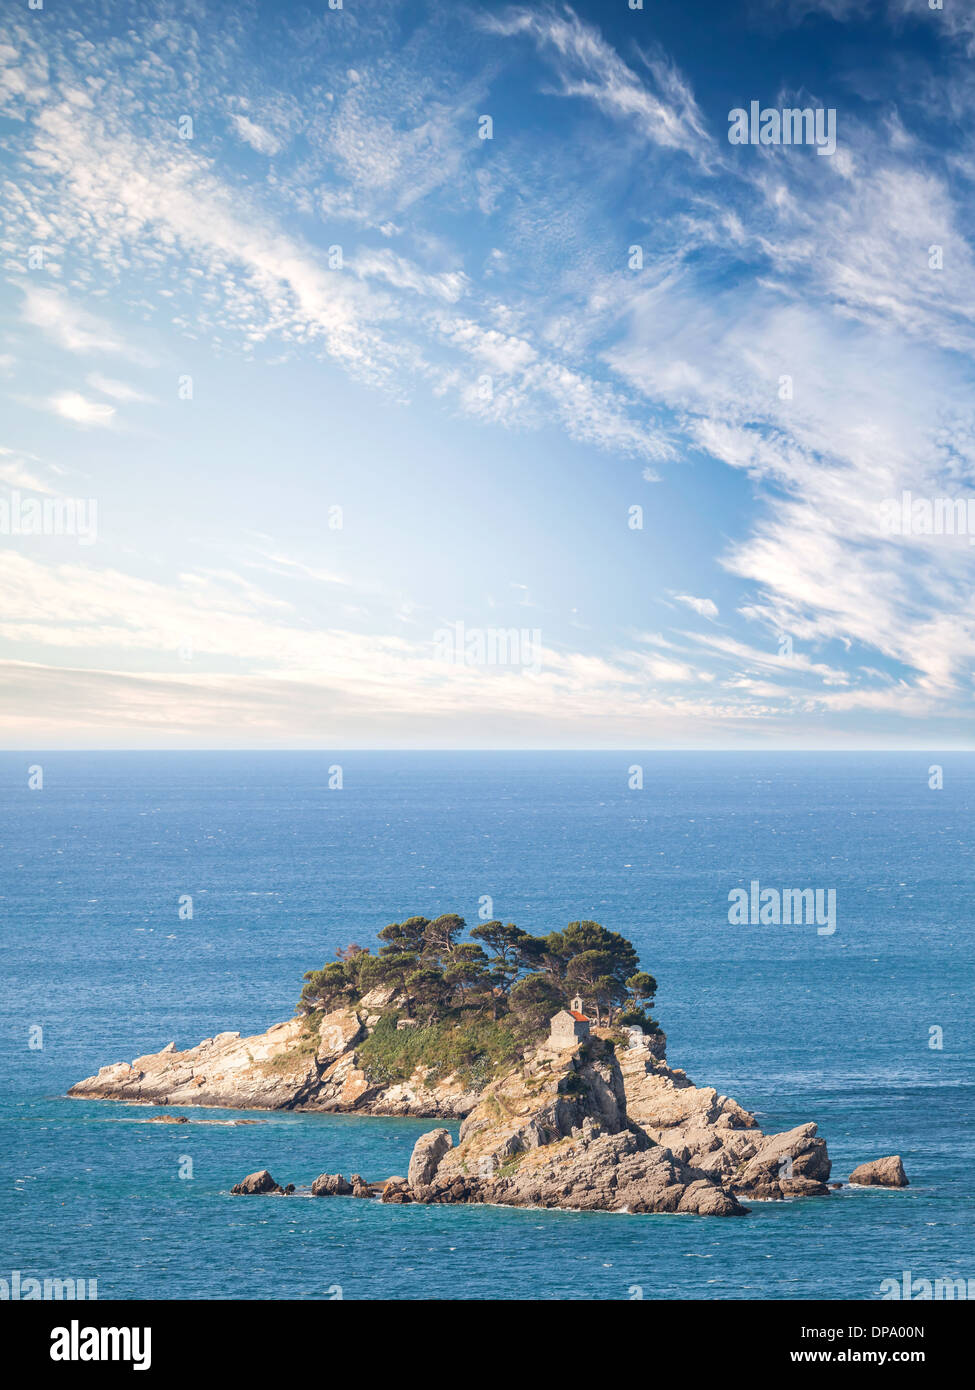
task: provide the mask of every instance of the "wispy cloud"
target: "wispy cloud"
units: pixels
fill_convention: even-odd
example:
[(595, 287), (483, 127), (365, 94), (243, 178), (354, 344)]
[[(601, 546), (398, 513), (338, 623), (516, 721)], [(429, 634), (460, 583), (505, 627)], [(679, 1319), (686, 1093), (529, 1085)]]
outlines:
[(92, 389), (121, 403), (143, 403), (148, 401), (152, 398), (141, 390), (126, 383), (115, 379), (106, 377), (100, 373), (95, 372), (88, 375), (87, 380), (88, 384)]
[[(149, 582), (134, 556), (67, 571), (3, 556), (14, 598), (2, 634), (21, 658), (13, 675), (22, 694), (34, 681), (54, 719), (57, 652), (74, 651), (73, 690), (150, 725), (154, 698), (192, 729), (232, 710), (267, 733), (321, 709), (421, 733), (438, 717), (456, 730), (495, 711), (512, 737), (611, 727), (761, 738), (828, 718), (857, 731), (856, 712), (916, 726), (969, 708), (975, 652), (975, 552), (965, 538), (887, 534), (881, 504), (906, 488), (931, 497), (975, 491), (973, 199), (975, 148), (962, 123), (934, 141), (916, 101), (847, 103), (833, 159), (755, 147), (733, 152), (705, 118), (707, 65), (680, 70), (661, 49), (619, 45), (569, 9), (520, 7), (470, 23), (451, 12), (399, 28), (396, 5), (383, 8), (370, 31), (326, 17), (264, 53), (255, 11), (218, 15), (202, 5), (117, 34), (87, 12), (77, 21), (86, 43), (18, 21), (0, 52), (0, 110), (18, 126), (4, 198), (4, 263), (19, 310), (17, 397), (56, 418), (30, 417), (30, 428), (60, 429), (84, 456), (124, 438), (120, 417), (151, 397), (134, 370), (156, 351), (205, 354), (210, 361), (311, 362), (333, 389), (336, 368), (403, 408), (404, 431), (434, 427), (539, 432), (523, 450), (527, 497), (537, 474), (556, 515), (568, 477), (584, 500), (565, 528), (592, 573), (622, 578), (565, 598), (566, 643), (548, 638), (544, 674), (439, 672), (429, 662), (423, 604), (405, 590), (415, 557), (397, 551), (368, 591), (343, 572), (346, 563), (279, 536), (232, 564), (221, 557)], [(659, 497), (642, 586), (611, 527), (620, 513), (617, 479), (639, 494), (639, 466)], [(941, 44), (945, 102), (963, 117), (973, 93), (963, 54), (970, 28), (958, 8), (924, 17)], [(664, 623), (677, 605), (704, 620), (702, 634), (671, 630), (625, 649), (621, 628)], [(863, 18), (846, 0), (797, 0), (780, 23)], [(0, 457), (0, 481), (25, 488), (49, 475), (16, 450)], [(377, 495), (396, 487), (399, 460), (367, 460)], [(184, 631), (200, 654), (192, 673), (165, 666)], [(181, 140), (175, 121), (188, 108), (197, 114), (194, 139)], [(870, 11), (912, 25), (905, 0)], [(478, 114), (498, 115), (495, 140), (478, 140)], [(482, 588), (479, 547), (459, 588)], [(517, 582), (545, 594), (545, 574), (520, 569)], [(26, 248), (44, 247), (44, 267), (27, 269)], [(634, 179), (635, 159), (653, 163), (654, 178)], [(552, 139), (554, 122), (571, 124), (573, 139)], [(638, 617), (633, 594), (660, 607)], [(507, 571), (490, 586), (509, 600)]]
[(22, 316), (25, 322), (38, 328), (60, 346), (74, 353), (121, 353), (125, 351), (125, 345), (119, 336), (97, 316), (81, 308), (62, 292), (36, 285), (24, 284), (23, 289)]
[(710, 599), (684, 594), (674, 594), (675, 601), (685, 605), (701, 616), (712, 619), (717, 618), (719, 613), (717, 605)]
[(116, 408), (106, 403), (92, 401), (76, 391), (66, 391), (48, 398), (45, 404), (46, 408), (69, 422), (84, 427), (110, 428), (115, 420)]
[(642, 76), (629, 66), (593, 26), (585, 23), (568, 7), (563, 12), (544, 8), (536, 9), (516, 8), (504, 16), (486, 16), (481, 22), (490, 32), (505, 36), (528, 35), (553, 62), (561, 82), (560, 95), (591, 100), (610, 117), (625, 122), (651, 144), (688, 153), (696, 162), (707, 164), (709, 139), (700, 111), (687, 81), (662, 52), (641, 58)]
[(260, 154), (272, 156), (278, 153), (281, 148), (281, 142), (277, 137), (242, 113), (232, 113), (230, 119), (233, 126), (238, 136)]

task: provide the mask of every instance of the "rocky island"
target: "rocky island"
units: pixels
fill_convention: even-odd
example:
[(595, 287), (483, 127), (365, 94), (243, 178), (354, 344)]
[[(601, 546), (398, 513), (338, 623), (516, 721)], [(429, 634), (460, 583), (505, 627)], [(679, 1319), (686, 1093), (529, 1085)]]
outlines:
[[(156, 1104), (306, 1110), (463, 1120), (457, 1146), (446, 1128), (435, 1129), (417, 1141), (407, 1174), (376, 1185), (323, 1173), (311, 1195), (375, 1195), (387, 1202), (488, 1202), (506, 1205), (727, 1215), (745, 1214), (740, 1200), (827, 1195), (831, 1161), (812, 1121), (777, 1135), (764, 1135), (752, 1114), (711, 1087), (698, 1087), (666, 1061), (666, 1038), (648, 1011), (657, 991), (654, 978), (641, 970), (632, 943), (594, 922), (573, 922), (563, 931), (538, 938), (499, 920), (475, 927), (463, 942), (464, 919), (451, 915), (431, 920), (418, 916), (382, 929), (377, 954), (352, 943), (321, 970), (307, 973), (296, 1016), (250, 1038), (226, 1031), (180, 1052), (172, 1042), (161, 1051), (108, 1066), (70, 1088), (69, 1096)], [(234, 1191), (289, 1193), (264, 1171), (245, 1180)]]

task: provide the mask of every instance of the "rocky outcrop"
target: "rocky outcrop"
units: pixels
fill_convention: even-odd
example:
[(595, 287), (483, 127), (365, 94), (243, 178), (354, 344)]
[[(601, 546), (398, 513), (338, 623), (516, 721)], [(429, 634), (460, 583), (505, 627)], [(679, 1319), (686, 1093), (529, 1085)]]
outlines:
[(791, 1196), (826, 1195), (831, 1167), (824, 1139), (816, 1137), (817, 1126), (812, 1122), (778, 1135), (765, 1136), (752, 1113), (710, 1087), (696, 1087), (681, 1069), (672, 1069), (642, 1046), (619, 1051), (628, 1117), (657, 1143), (670, 1149), (676, 1158), (698, 1173), (720, 1183), (725, 1190), (753, 1199), (778, 1200)]
[(343, 1195), (353, 1195), (353, 1186), (340, 1174), (329, 1174), (325, 1173), (316, 1178), (312, 1184), (311, 1191), (312, 1195), (316, 1197)]
[(236, 1032), (223, 1032), (186, 1050), (177, 1050), (173, 1041), (160, 1051), (101, 1068), (97, 1074), (73, 1085), (67, 1093), (74, 1098), (107, 1099), (153, 1104), (275, 1110), (283, 1109), (447, 1118), (462, 1118), (476, 1105), (480, 1094), (452, 1076), (429, 1081), (423, 1068), (406, 1080), (376, 1084), (358, 1064), (356, 1050), (394, 997), (391, 991), (373, 990), (354, 1008), (337, 1010), (323, 1017), (313, 1030), (299, 1017), (274, 1025), (264, 1033), (243, 1038)]
[(504, 1205), (640, 1212), (682, 1212), (709, 1215), (743, 1214), (737, 1198), (712, 1179), (694, 1172), (667, 1148), (657, 1144), (628, 1117), (622, 1071), (610, 1042), (594, 1036), (571, 1050), (537, 1049), (526, 1054), (522, 1065), (488, 1086), (481, 1102), (461, 1127), (459, 1144), (454, 1148), (446, 1131), (435, 1131), (419, 1139), (410, 1166), (410, 1195), (415, 1202), (486, 1202)]
[(899, 1188), (906, 1187), (909, 1183), (900, 1156), (893, 1155), (883, 1157), (860, 1165), (851, 1172), (849, 1180), (851, 1184), (867, 1186), (879, 1186)]
[[(830, 1160), (813, 1122), (770, 1137), (761, 1132), (753, 1115), (712, 1088), (696, 1088), (682, 1071), (668, 1068), (659, 1054), (641, 1046), (618, 1050), (608, 1035), (594, 1034), (574, 1047), (556, 1049), (546, 1044), (526, 1052), (521, 1062), (489, 1085), (461, 1127), (456, 1147), (447, 1128), (432, 1129), (416, 1142), (406, 1177), (396, 1175), (379, 1184), (369, 1184), (359, 1175), (322, 1174), (311, 1186), (312, 1195), (369, 1197), (379, 1190), (384, 1204), (476, 1203), (573, 1209), (729, 1216), (745, 1214), (739, 1197), (768, 1200), (829, 1193)], [(895, 1181), (901, 1160), (891, 1158), (856, 1171), (876, 1170), (866, 1181)], [(266, 1170), (245, 1180), (234, 1191), (281, 1192)]]
[(439, 1163), (453, 1142), (449, 1131), (445, 1129), (437, 1129), (421, 1137), (415, 1145), (407, 1173), (408, 1186), (412, 1189), (423, 1189), (429, 1185)]
[(231, 1195), (289, 1195), (294, 1192), (294, 1185), (290, 1184), (285, 1188), (281, 1187), (273, 1178), (269, 1171), (265, 1169), (249, 1175), (239, 1183), (234, 1185), (231, 1189)]
[(413, 1198), (407, 1179), (398, 1175), (389, 1178), (383, 1185), (381, 1199), (382, 1203), (397, 1204), (403, 1204), (410, 1203)]
[(827, 1195), (831, 1165), (824, 1140), (816, 1137), (817, 1125), (811, 1122), (783, 1133), (769, 1137), (759, 1136), (761, 1141), (755, 1154), (732, 1180), (731, 1185), (736, 1193), (757, 1199), (776, 1200), (789, 1196)]
[(656, 1141), (670, 1148), (679, 1159), (716, 1177), (728, 1177), (736, 1172), (744, 1160), (753, 1156), (762, 1137), (755, 1118), (735, 1101), (720, 1095), (713, 1087), (696, 1087), (681, 1069), (672, 1069), (640, 1047), (620, 1049), (618, 1056), (623, 1077), (628, 1116)]

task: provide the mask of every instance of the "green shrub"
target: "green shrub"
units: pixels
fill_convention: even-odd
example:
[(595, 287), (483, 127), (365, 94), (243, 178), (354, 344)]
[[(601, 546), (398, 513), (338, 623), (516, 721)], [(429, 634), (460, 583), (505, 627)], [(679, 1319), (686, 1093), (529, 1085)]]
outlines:
[(516, 1056), (516, 1039), (505, 1023), (478, 1016), (453, 1015), (424, 1025), (401, 1030), (396, 1029), (397, 1014), (391, 1013), (382, 1017), (369, 1037), (356, 1049), (357, 1061), (371, 1084), (388, 1084), (409, 1078), (417, 1068), (425, 1069), (431, 1082), (455, 1073), (465, 1085), (481, 1089), (503, 1066), (512, 1064)]
[(651, 1034), (660, 1030), (657, 1022), (645, 1012), (634, 1008), (623, 1010), (617, 1017), (616, 1024), (623, 1027), (638, 1026), (647, 1034)]

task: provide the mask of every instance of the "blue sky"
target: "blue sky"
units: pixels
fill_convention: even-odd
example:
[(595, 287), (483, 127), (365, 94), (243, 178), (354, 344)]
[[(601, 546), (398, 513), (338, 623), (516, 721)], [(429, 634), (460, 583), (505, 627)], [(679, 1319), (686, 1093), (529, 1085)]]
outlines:
[[(884, 501), (975, 496), (972, 66), (975, 12), (954, 0), (800, 0), (784, 3), (533, 6), (399, 3), (113, 3), (5, 5), (0, 55), (0, 131), (3, 143), (0, 521), (33, 500), (78, 503), (88, 534), (0, 533), (0, 739), (10, 747), (969, 747), (975, 654), (974, 551), (969, 534), (890, 534)], [(837, 149), (728, 143), (730, 110), (760, 106), (835, 109)], [(444, 663), (437, 636), (457, 622), (469, 633), (537, 633), (541, 659)]]

